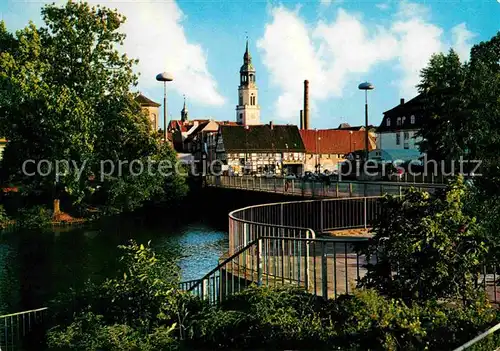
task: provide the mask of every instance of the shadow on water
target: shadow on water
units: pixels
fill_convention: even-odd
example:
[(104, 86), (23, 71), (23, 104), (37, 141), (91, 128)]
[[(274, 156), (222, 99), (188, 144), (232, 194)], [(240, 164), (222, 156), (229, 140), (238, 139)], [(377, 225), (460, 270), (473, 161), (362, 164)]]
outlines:
[(151, 244), (157, 251), (166, 256), (175, 257), (181, 269), (183, 281), (201, 277), (216, 265), (219, 258), (227, 248), (227, 214), (222, 212), (216, 220), (197, 211), (185, 213), (166, 213), (159, 209), (154, 209), (146, 213), (139, 213), (106, 220), (84, 227), (68, 229), (56, 229), (44, 232), (21, 231), (0, 233), (0, 314), (14, 312), (36, 308), (43, 306), (58, 293), (67, 290), (71, 287), (78, 289), (89, 279), (100, 280), (115, 273), (119, 254), (118, 245), (127, 243), (131, 239), (144, 244), (151, 240)]

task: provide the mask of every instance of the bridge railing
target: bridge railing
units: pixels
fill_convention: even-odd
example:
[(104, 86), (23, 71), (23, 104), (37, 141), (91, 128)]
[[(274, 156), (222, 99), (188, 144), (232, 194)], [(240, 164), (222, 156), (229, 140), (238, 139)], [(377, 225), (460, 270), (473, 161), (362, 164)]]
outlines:
[(380, 212), (380, 203), (381, 197), (364, 197), (360, 198), (340, 198), (274, 203), (247, 207), (233, 211), (229, 215), (229, 246), (231, 254), (250, 242), (260, 237), (267, 236), (271, 237), (276, 236), (294, 238), (315, 238), (317, 234), (339, 230), (361, 228), (369, 228)]
[(366, 273), (365, 265), (366, 261), (365, 257), (358, 252), (359, 248), (367, 243), (367, 238), (331, 239), (305, 238), (297, 238), (273, 236), (263, 236), (253, 241), (224, 260), (214, 269), (206, 275), (188, 290), (213, 304), (219, 303), (232, 294), (242, 291), (252, 284), (268, 286), (290, 285), (299, 286), (316, 295), (328, 298), (350, 293)]
[(402, 195), (404, 191), (412, 187), (432, 193), (437, 189), (444, 188), (443, 184), (416, 183), (406, 182), (368, 181), (361, 181), (347, 180), (327, 182), (321, 181), (314, 181), (298, 179), (272, 178), (244, 176), (240, 177), (234, 176), (206, 176), (207, 186), (242, 189), (256, 191), (260, 191), (307, 197), (319, 197), (326, 198), (380, 196), (385, 194)]
[(0, 350), (3, 351), (24, 349), (21, 344), (29, 337), (33, 343), (35, 338), (31, 334), (39, 328), (43, 333), (43, 325), (48, 308), (47, 307), (0, 316)]

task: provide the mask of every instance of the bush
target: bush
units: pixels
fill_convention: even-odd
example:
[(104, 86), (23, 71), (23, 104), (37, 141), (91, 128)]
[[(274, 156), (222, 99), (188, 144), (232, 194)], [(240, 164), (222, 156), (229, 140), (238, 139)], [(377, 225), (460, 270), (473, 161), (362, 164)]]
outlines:
[(325, 301), (294, 287), (264, 288), (253, 287), (233, 296), (219, 307), (214, 307), (192, 317), (190, 338), (185, 343), (189, 349), (201, 348), (210, 349), (288, 349), (395, 350), (452, 349), (468, 341), (494, 324), (499, 320), (497, 313), (487, 302), (483, 296), (479, 298), (473, 303), (465, 307), (461, 304), (446, 304), (434, 302), (428, 302), (421, 304), (408, 304), (401, 300), (381, 296), (374, 290), (356, 290), (352, 296), (342, 296), (335, 300)]
[(53, 212), (42, 206), (36, 206), (29, 208), (23, 208), (19, 210), (16, 219), (16, 223), (18, 227), (25, 229), (35, 230), (45, 228), (51, 225), (52, 221), (52, 213)]
[(407, 301), (425, 301), (433, 299), (460, 298), (466, 300), (475, 296), (477, 276), (488, 251), (476, 221), (464, 212), (464, 201), (467, 191), (461, 176), (440, 196), (432, 196), (428, 193), (410, 189), (402, 199), (389, 196), (383, 199), (381, 205), (382, 213), (373, 228), (374, 236), (369, 240), (367, 249), (363, 250), (367, 257), (367, 262), (373, 262), (376, 255), (376, 263), (367, 264), (368, 273), (361, 282), (362, 286), (375, 289), (388, 296), (403, 298)]
[(3, 205), (0, 205), (0, 229), (5, 229), (6, 227), (10, 225), (11, 221), (7, 214)]
[(53, 304), (54, 317), (59, 325), (50, 331), (48, 339), (49, 347), (80, 350), (152, 350), (176, 348), (176, 337), (172, 334), (177, 334), (179, 315), (178, 304), (184, 294), (177, 291), (178, 281), (178, 267), (173, 263), (155, 255), (150, 247), (131, 242), (129, 246), (119, 246), (123, 253), (120, 259), (123, 265), (117, 276), (100, 284), (88, 283), (82, 292), (73, 291), (58, 298)]
[[(48, 333), (48, 345), (53, 349), (96, 350), (165, 350), (181, 348), (190, 349), (277, 349), (406, 350), (435, 350), (454, 349), (500, 321), (497, 311), (491, 307), (483, 295), (469, 300), (470, 304), (464, 305), (459, 301), (449, 300), (445, 303), (433, 300), (410, 303), (400, 299), (383, 296), (373, 289), (355, 290), (353, 295), (344, 295), (334, 300), (325, 300), (290, 285), (272, 288), (252, 286), (230, 297), (218, 306), (213, 306), (188, 293), (178, 292), (178, 269), (175, 265), (156, 256), (149, 247), (132, 243), (128, 246), (121, 246), (124, 253), (122, 257), (123, 268), (116, 277), (99, 284), (88, 284), (84, 290), (63, 296), (51, 308), (59, 324)], [(481, 342), (488, 346), (498, 341), (494, 339)]]

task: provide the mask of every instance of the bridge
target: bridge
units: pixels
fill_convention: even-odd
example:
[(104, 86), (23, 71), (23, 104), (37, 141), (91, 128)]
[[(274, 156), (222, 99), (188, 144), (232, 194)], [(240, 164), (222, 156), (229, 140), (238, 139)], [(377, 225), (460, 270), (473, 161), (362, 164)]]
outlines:
[(242, 176), (206, 176), (206, 185), (212, 187), (239, 189), (254, 191), (274, 193), (298, 197), (309, 198), (330, 198), (372, 196), (380, 196), (385, 194), (398, 195), (402, 195), (404, 191), (412, 187), (432, 193), (437, 189), (446, 187), (444, 184), (429, 183), (376, 181), (363, 181), (347, 180), (327, 182), (297, 179), (273, 178)]
[[(356, 286), (361, 278), (365, 276), (367, 259), (358, 250), (368, 243), (368, 237), (349, 235), (354, 231), (369, 233), (371, 226), (381, 213), (381, 196), (360, 196), (316, 199), (265, 204), (238, 209), (229, 213), (229, 250), (216, 267), (201, 279), (182, 283), (182, 288), (192, 292), (216, 305), (230, 295), (239, 292), (251, 284), (274, 286), (289, 284), (301, 287), (314, 295), (326, 298), (334, 298), (341, 294), (349, 294)], [(486, 290), (491, 301), (498, 302), (500, 297), (497, 288), (496, 267), (485, 267), (482, 274), (478, 277), (477, 284)], [(247, 188), (239, 183), (235, 185), (220, 183), (212, 186)]]

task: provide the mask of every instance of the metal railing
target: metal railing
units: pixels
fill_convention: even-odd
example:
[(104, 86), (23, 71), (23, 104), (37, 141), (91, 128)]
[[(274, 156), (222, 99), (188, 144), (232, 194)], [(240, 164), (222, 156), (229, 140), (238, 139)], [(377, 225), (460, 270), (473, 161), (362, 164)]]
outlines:
[(412, 187), (432, 193), (437, 189), (444, 188), (443, 184), (416, 183), (404, 182), (370, 181), (335, 181), (331, 182), (313, 181), (298, 179), (271, 178), (244, 176), (240, 177), (228, 176), (206, 176), (206, 182), (207, 186), (241, 189), (285, 194), (290, 195), (315, 198), (316, 197), (326, 198), (353, 197), (380, 196), (385, 194), (402, 195), (404, 191)]
[(248, 244), (223, 261), (188, 290), (213, 304), (219, 303), (228, 296), (243, 290), (252, 284), (269, 286), (288, 285), (299, 286), (316, 295), (326, 298), (336, 297), (341, 294), (347, 294), (353, 290), (359, 279), (366, 274), (365, 264), (367, 260), (357, 252), (358, 247), (367, 243), (366, 238), (352, 239), (334, 239), (271, 237), (264, 236), (252, 241)]
[[(217, 302), (253, 283), (268, 285), (287, 284), (299, 285), (318, 296), (335, 297), (339, 294), (348, 293), (366, 273), (366, 258), (358, 253), (358, 249), (367, 243), (368, 238), (350, 236), (353, 229), (367, 233), (381, 212), (381, 197), (354, 197), (275, 203), (247, 207), (233, 211), (229, 215), (229, 251), (224, 260), (213, 270), (198, 281), (185, 283), (185, 290), (193, 291), (198, 295), (206, 298), (210, 297), (210, 302)], [(482, 265), (476, 281), (478, 288), (484, 289), (492, 302), (499, 302), (500, 292), (497, 288), (497, 266), (495, 261)], [(327, 233), (344, 236), (330, 237), (317, 237)]]
[(323, 233), (328, 231), (357, 228), (369, 228), (380, 211), (380, 197), (366, 197), (362, 198), (345, 198), (276, 203), (252, 206), (233, 211), (229, 215), (229, 249), (228, 256), (215, 268), (196, 283), (188, 282), (183, 283), (187, 290), (216, 304), (227, 296), (242, 290), (252, 283), (268, 285), (289, 284), (298, 285), (319, 296), (332, 297), (351, 291), (360, 277), (364, 276), (366, 260), (357, 253), (356, 247), (366, 244), (367, 238), (317, 238), (316, 233)]
[(19, 350), (23, 341), (23, 338), (27, 336), (44, 323), (46, 311), (49, 309), (47, 307), (0, 316), (0, 351), (15, 350)]
[[(500, 329), (500, 323), (494, 326), (468, 342), (453, 350), (454, 351), (461, 351), (465, 350), (473, 345), (477, 343), (496, 332), (496, 331)], [(500, 349), (500, 348), (496, 348), (495, 351)]]
[(251, 241), (264, 236), (276, 236), (294, 238), (315, 238), (317, 234), (338, 230), (360, 228), (369, 228), (380, 212), (380, 197), (364, 197), (360, 198), (340, 198), (287, 202), (266, 204), (247, 207), (233, 211), (229, 215), (229, 253), (231, 254)]

